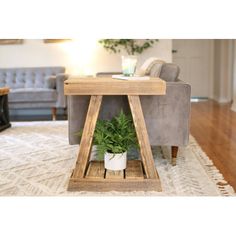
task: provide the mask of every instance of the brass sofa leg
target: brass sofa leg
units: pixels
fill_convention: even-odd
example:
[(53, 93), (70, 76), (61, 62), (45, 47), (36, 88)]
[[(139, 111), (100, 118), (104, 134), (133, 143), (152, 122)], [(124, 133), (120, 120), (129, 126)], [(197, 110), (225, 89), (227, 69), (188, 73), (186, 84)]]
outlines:
[(171, 162), (172, 166), (175, 166), (176, 164), (177, 155), (178, 151), (178, 146), (171, 146), (171, 156), (172, 158)]
[(52, 110), (52, 120), (55, 121), (56, 119), (57, 108), (55, 107), (53, 107)]

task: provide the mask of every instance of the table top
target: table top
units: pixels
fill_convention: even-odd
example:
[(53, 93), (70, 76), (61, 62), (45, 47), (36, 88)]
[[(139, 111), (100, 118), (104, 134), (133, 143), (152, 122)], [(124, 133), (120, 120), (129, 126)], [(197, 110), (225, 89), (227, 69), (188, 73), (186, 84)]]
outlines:
[(0, 87), (0, 93), (1, 97), (3, 95), (5, 95), (9, 93), (9, 88), (7, 87)]
[(69, 79), (65, 80), (64, 85), (64, 91), (65, 95), (166, 95), (166, 83), (163, 79), (151, 77), (150, 80), (138, 80), (134, 81), (128, 80), (122, 80), (114, 79), (110, 77), (86, 77), (70, 76)]

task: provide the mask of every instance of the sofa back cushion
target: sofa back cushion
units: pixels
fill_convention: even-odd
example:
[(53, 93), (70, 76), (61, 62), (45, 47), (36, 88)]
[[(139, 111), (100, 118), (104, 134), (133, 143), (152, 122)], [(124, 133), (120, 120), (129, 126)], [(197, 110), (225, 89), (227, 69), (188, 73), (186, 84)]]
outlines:
[(25, 68), (21, 67), (23, 68), (0, 68), (0, 87), (10, 87), (11, 89), (22, 88), (46, 88), (48, 83), (45, 78), (51, 75), (55, 75), (59, 73), (65, 73), (65, 68), (63, 67), (37, 67)]
[(160, 75), (159, 77), (167, 82), (172, 82), (177, 81), (180, 71), (180, 69), (178, 65), (171, 63), (164, 63), (161, 68)]

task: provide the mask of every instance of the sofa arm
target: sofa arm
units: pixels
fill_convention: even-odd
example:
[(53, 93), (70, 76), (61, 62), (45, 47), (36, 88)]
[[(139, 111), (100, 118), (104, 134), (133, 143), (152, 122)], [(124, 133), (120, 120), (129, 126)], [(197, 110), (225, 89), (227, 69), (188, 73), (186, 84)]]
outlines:
[(66, 98), (64, 94), (64, 81), (68, 78), (68, 74), (61, 73), (56, 75), (56, 89), (58, 94), (58, 98), (57, 102), (56, 107), (60, 107), (65, 108), (66, 106)]
[(46, 76), (44, 82), (44, 88), (55, 89), (56, 87), (56, 76), (54, 75), (48, 75), (50, 76)]
[(166, 82), (166, 95), (162, 96), (141, 96), (141, 100), (144, 114), (151, 144), (152, 145), (181, 146), (184, 146), (188, 144), (189, 136), (190, 110), (191, 105), (190, 101), (191, 95), (191, 85), (179, 80), (174, 82)]
[(189, 140), (190, 126), (191, 101), (191, 86), (188, 84), (182, 81), (179, 80), (175, 82), (171, 82), (167, 83), (167, 87), (168, 97), (167, 102), (172, 105), (169, 107), (172, 109), (172, 113), (176, 120), (176, 125), (171, 128), (176, 129), (176, 140), (179, 140), (179, 145), (187, 145)]

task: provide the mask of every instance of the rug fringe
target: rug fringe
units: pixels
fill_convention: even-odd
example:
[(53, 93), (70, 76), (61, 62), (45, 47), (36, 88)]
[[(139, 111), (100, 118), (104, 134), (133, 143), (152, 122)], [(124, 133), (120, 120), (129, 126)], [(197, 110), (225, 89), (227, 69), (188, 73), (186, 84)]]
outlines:
[(203, 167), (206, 171), (208, 175), (210, 175), (212, 180), (213, 180), (217, 187), (220, 193), (225, 196), (229, 196), (236, 195), (236, 193), (233, 187), (225, 180), (223, 176), (214, 164), (213, 162), (201, 148), (199, 148), (200, 146), (196, 140), (193, 136), (190, 136), (190, 145), (192, 148), (192, 150), (198, 155), (196, 155), (199, 161)]

